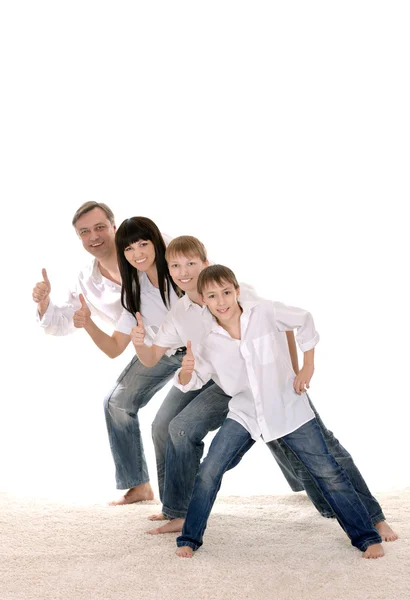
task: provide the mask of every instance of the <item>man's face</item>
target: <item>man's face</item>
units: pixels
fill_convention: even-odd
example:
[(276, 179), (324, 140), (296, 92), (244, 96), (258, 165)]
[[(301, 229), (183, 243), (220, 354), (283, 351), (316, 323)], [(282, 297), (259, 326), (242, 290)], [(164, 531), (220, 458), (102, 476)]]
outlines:
[(229, 322), (233, 318), (241, 314), (241, 310), (238, 301), (240, 290), (230, 283), (224, 281), (221, 286), (215, 282), (211, 282), (203, 291), (203, 301), (210, 311), (217, 319), (221, 324)]
[(171, 257), (168, 261), (168, 266), (170, 274), (174, 282), (179, 288), (187, 293), (195, 293), (197, 290), (197, 282), (199, 274), (204, 268), (208, 266), (208, 261), (203, 262), (198, 256), (189, 257), (182, 255), (178, 255)]
[(75, 228), (85, 250), (99, 260), (115, 254), (115, 233), (116, 227), (112, 225), (104, 212), (101, 208), (94, 208), (79, 218), (75, 224)]

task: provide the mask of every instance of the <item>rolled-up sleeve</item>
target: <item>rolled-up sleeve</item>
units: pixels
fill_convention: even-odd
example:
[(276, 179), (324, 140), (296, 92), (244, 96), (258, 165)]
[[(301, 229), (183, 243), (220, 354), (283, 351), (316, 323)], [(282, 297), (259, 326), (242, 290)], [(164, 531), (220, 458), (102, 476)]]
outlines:
[(63, 305), (56, 305), (50, 300), (46, 311), (42, 318), (39, 317), (38, 311), (36, 311), (38, 325), (49, 335), (62, 336), (73, 333), (76, 329), (73, 323), (73, 316), (75, 311), (79, 309), (81, 305), (79, 301), (75, 306), (73, 297), (73, 303), (67, 303)]
[(279, 302), (273, 302), (276, 323), (279, 331), (296, 330), (295, 338), (301, 351), (305, 352), (315, 347), (320, 338), (319, 334), (316, 330), (313, 318), (310, 312), (300, 308), (286, 305)]

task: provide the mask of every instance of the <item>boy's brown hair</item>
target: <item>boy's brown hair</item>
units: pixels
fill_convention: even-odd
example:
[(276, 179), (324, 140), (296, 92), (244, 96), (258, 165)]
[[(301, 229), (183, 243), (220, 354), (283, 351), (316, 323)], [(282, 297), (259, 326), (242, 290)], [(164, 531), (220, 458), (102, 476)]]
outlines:
[(206, 267), (199, 275), (197, 284), (197, 288), (200, 295), (202, 295), (206, 287), (213, 283), (217, 284), (218, 286), (222, 286), (225, 284), (229, 284), (233, 285), (235, 289), (239, 289), (239, 284), (232, 270), (222, 265), (217, 264)]
[(202, 262), (207, 262), (207, 253), (204, 245), (196, 238), (192, 236), (179, 236), (172, 240), (167, 247), (165, 255), (167, 262), (171, 261), (173, 257), (181, 256), (192, 257), (199, 257)]

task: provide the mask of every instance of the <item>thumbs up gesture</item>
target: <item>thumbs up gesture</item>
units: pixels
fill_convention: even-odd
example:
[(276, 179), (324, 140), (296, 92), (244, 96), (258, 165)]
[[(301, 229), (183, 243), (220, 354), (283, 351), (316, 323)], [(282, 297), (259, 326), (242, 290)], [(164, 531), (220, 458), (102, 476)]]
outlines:
[(73, 319), (73, 323), (76, 328), (82, 328), (86, 327), (89, 323), (91, 315), (91, 312), (86, 303), (84, 296), (81, 294), (79, 294), (79, 299), (81, 304), (81, 308), (77, 310), (74, 314)]
[(51, 291), (51, 285), (47, 275), (46, 269), (43, 267), (42, 272), (43, 281), (39, 282), (34, 286), (32, 295), (33, 299), (36, 303), (44, 303), (47, 301)]
[(136, 350), (144, 345), (144, 340), (146, 334), (141, 314), (138, 311), (136, 314), (137, 325), (133, 327), (130, 334), (131, 336), (131, 340)]
[(180, 378), (181, 384), (183, 380), (188, 381), (191, 379), (191, 376), (195, 368), (195, 358), (193, 354), (192, 349), (191, 341), (187, 340), (187, 351), (183, 359), (181, 367)]

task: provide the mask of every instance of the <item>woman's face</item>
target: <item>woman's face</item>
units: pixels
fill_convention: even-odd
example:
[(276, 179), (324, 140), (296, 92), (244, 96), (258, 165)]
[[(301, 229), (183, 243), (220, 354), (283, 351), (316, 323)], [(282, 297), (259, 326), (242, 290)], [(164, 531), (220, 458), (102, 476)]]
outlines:
[(155, 263), (155, 249), (153, 243), (148, 240), (140, 240), (128, 246), (124, 250), (124, 255), (126, 259), (132, 266), (140, 271), (145, 272), (149, 270)]

